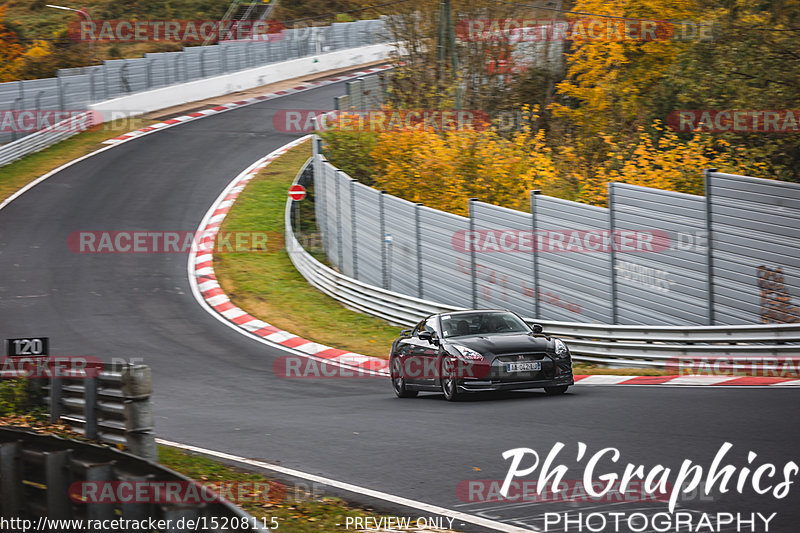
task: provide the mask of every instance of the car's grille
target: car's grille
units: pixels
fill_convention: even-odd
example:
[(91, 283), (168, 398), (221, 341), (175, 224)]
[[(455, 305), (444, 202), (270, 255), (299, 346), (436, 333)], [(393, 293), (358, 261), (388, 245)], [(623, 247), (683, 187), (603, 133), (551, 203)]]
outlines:
[(546, 353), (523, 353), (521, 354), (512, 354), (500, 356), (496, 358), (496, 360), (505, 363), (517, 362), (532, 361), (540, 361), (546, 357)]
[[(521, 354), (509, 354), (497, 357), (492, 365), (491, 378), (493, 383), (530, 380), (549, 379), (555, 375), (555, 370), (553, 362), (545, 353), (525, 353)], [(538, 371), (507, 372), (504, 366), (508, 363), (527, 362), (536, 361), (541, 362), (541, 369)]]

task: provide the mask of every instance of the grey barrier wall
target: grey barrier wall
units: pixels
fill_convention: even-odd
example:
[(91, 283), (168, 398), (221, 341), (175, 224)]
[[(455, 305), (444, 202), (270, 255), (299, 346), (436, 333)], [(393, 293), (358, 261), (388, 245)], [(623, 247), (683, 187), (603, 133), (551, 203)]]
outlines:
[(337, 177), (343, 197), (350, 193), (352, 204), (350, 214), (352, 218), (351, 230), (353, 234), (350, 242), (351, 248), (342, 251), (345, 256), (353, 256), (354, 270), (360, 280), (378, 286), (383, 286), (385, 282), (384, 277), (384, 242), (380, 222), (383, 218), (381, 212), (381, 193), (360, 183), (354, 182), (345, 173), (340, 171)]
[(422, 298), (433, 301), (444, 302), (459, 307), (470, 307), (473, 299), (472, 269), (469, 255), (455, 249), (452, 244), (453, 235), (469, 231), (470, 219), (421, 206), (419, 212), (418, 238), (420, 242), (420, 263), (423, 286)]
[(795, 184), (777, 182), (715, 172), (706, 172), (706, 184), (710, 233), (710, 249), (709, 258), (712, 268), (711, 284), (713, 320), (717, 323), (734, 323), (743, 316), (754, 317), (756, 322), (798, 322), (800, 299), (800, 188)]
[[(755, 356), (760, 358), (762, 372), (781, 373), (785, 371), (776, 357), (797, 355), (800, 341), (800, 324), (718, 325), (714, 326), (612, 325), (553, 321), (526, 317), (527, 322), (542, 324), (548, 333), (568, 340), (573, 358), (578, 361), (639, 367), (674, 368), (676, 358), (702, 358), (710, 355), (752, 361)], [(305, 250), (298, 240), (295, 231), (300, 214), (297, 203), (288, 198), (284, 213), (286, 248), (295, 267), (313, 286), (351, 309), (381, 318), (392, 324), (409, 327), (430, 314), (464, 309), (364, 283), (324, 265)], [(312, 158), (298, 175), (294, 182), (309, 186), (314, 174), (307, 171)], [(405, 214), (412, 210), (416, 221), (421, 206), (407, 203)], [(390, 223), (391, 213), (385, 210), (385, 225)], [(315, 157), (319, 149), (319, 142), (314, 142)], [(494, 207), (485, 204), (491, 217)], [(478, 214), (479, 207), (472, 205), (473, 214)], [(392, 197), (384, 194), (385, 205)], [(400, 225), (408, 223), (407, 219), (398, 221)], [(415, 266), (421, 271), (421, 265), (418, 261)], [(415, 257), (409, 250), (407, 258)]]
[(317, 218), (329, 260), (339, 271), (364, 283), (449, 307), (502, 307), (536, 319), (566, 322), (642, 325), (726, 325), (768, 323), (800, 323), (800, 184), (707, 172), (707, 196), (697, 196), (623, 184), (610, 184), (608, 209), (531, 193), (531, 213), (520, 212), (472, 200), (469, 219), (417, 205), (359, 184), (324, 160), (315, 141), (314, 182)]
[(622, 323), (643, 323), (659, 325), (704, 324), (708, 322), (709, 310), (707, 291), (708, 267), (706, 248), (704, 244), (706, 230), (705, 201), (703, 197), (612, 182), (609, 191), (613, 208), (615, 230), (651, 230), (664, 232), (654, 238), (654, 245), (665, 248), (657, 254), (642, 253), (619, 255), (615, 261), (618, 320)]
[[(563, 321), (611, 323), (613, 314), (612, 287), (610, 281), (612, 272), (611, 253), (606, 251), (601, 238), (592, 236), (590, 242), (586, 244), (587, 232), (593, 232), (600, 236), (604, 235), (610, 228), (608, 209), (532, 193), (531, 200), (535, 223), (537, 240), (536, 247), (541, 253), (536, 254), (539, 310), (540, 316)], [(559, 232), (572, 229), (580, 240), (580, 246), (573, 248), (567, 236), (562, 243), (558, 238)], [(599, 245), (598, 251), (591, 249)]]
[[(382, 20), (365, 20), (348, 23), (335, 23), (329, 26), (301, 28), (285, 30), (280, 40), (268, 41), (231, 41), (209, 46), (188, 47), (179, 52), (149, 53), (140, 58), (130, 59), (106, 60), (102, 65), (59, 70), (56, 78), (52, 78), (0, 83), (0, 111), (45, 110), (84, 111), (91, 104), (137, 92), (219, 75), (263, 65), (326, 52), (385, 42), (390, 38)], [(0, 131), (0, 144), (14, 141), (32, 132)]]
[(392, 74), (390, 70), (382, 73), (363, 77), (346, 83), (346, 94), (341, 96), (335, 97), (335, 110), (342, 111), (352, 109), (357, 110), (380, 109), (384, 101), (387, 91), (389, 87)]
[(420, 262), (419, 248), (414, 229), (417, 225), (417, 207), (414, 203), (389, 195), (383, 195), (384, 223), (387, 272), (388, 277), (386, 285), (387, 289), (418, 297), (422, 296), (422, 287), (419, 283), (420, 278), (419, 274)]
[[(470, 225), (469, 242), (464, 238), (465, 249), (470, 249), (470, 253), (474, 255), (474, 300), (471, 306), (480, 308), (511, 307), (518, 309), (523, 316), (537, 316), (535, 305), (534, 267), (533, 254), (524, 252), (528, 244), (514, 237), (531, 233), (533, 219), (531, 214), (500, 207), (474, 200), (470, 204)], [(502, 231), (511, 236), (515, 252), (497, 253), (488, 246), (468, 246), (488, 241), (490, 232)], [(457, 247), (461, 248), (463, 239), (458, 239)], [(463, 256), (459, 262), (469, 264)]]

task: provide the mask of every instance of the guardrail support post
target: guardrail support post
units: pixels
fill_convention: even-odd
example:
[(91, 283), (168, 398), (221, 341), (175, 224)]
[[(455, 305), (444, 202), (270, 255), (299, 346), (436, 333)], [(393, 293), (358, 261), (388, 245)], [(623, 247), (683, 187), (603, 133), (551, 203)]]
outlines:
[(530, 199), (532, 219), (532, 253), (533, 273), (532, 271), (534, 298), (534, 315), (535, 319), (541, 319), (540, 312), (540, 298), (539, 275), (538, 260), (539, 254), (538, 245), (539, 241), (538, 237), (537, 206), (536, 200), (541, 190), (531, 190)]
[[(470, 265), (471, 287), (471, 297), (472, 307), (477, 310), (478, 307), (477, 269), (476, 260), (476, 253), (474, 246), (470, 246)], [(469, 198), (468, 202), (469, 224), (469, 231), (471, 236), (475, 236), (474, 205), (478, 198)]]
[(50, 422), (53, 424), (57, 423), (61, 416), (62, 408), (61, 402), (62, 394), (62, 388), (63, 382), (62, 378), (53, 376), (51, 380), (49, 393), (50, 397)]
[[(86, 518), (90, 520), (109, 520), (114, 518), (114, 504), (108, 503), (94, 503), (90, 502), (86, 504)], [(112, 466), (111, 464), (98, 464), (88, 466), (86, 470), (86, 480), (91, 482), (102, 481), (113, 481), (115, 478)]]
[[(336, 266), (341, 270), (343, 263), (342, 230), (342, 220), (341, 197), (341, 189), (342, 175), (345, 174), (343, 170), (337, 170), (334, 176), (334, 188), (336, 196), (336, 213), (337, 233), (336, 237), (337, 241), (337, 256), (338, 262)], [(351, 246), (357, 246), (354, 241)]]
[(70, 518), (71, 512), (71, 504), (68, 494), (68, 490), (70, 482), (67, 469), (67, 463), (71, 452), (65, 449), (60, 451), (54, 451), (44, 452), (45, 460), (45, 475), (47, 490), (46, 496), (47, 508), (47, 517), (55, 519), (66, 519)]
[(350, 202), (351, 208), (350, 218), (351, 216), (351, 235), (352, 251), (353, 273), (352, 277), (356, 279), (358, 278), (358, 265), (357, 240), (357, 211), (355, 205), (355, 187), (357, 180), (352, 178), (349, 185)]
[(90, 439), (96, 439), (98, 436), (97, 398), (97, 378), (93, 377), (88, 377), (84, 379), (84, 402), (85, 436)]
[(707, 315), (708, 325), (712, 326), (715, 324), (714, 303), (713, 263), (712, 242), (712, 211), (711, 206), (712, 202), (711, 181), (711, 173), (718, 171), (715, 167), (703, 170), (705, 202), (706, 234), (707, 266), (706, 264), (707, 276), (707, 302), (708, 308)]
[(2, 499), (0, 499), (0, 509), (2, 509), (2, 516), (7, 518), (20, 516), (21, 506), (21, 500), (23, 493), (20, 450), (20, 442), (17, 441), (0, 444), (0, 490), (2, 493)]
[(60, 69), (57, 73), (57, 82), (58, 90), (59, 106), (61, 110), (66, 110), (65, 103), (65, 96), (64, 92), (65, 86), (64, 88), (65, 83), (64, 82), (61, 73)]
[(103, 61), (102, 67), (103, 73), (103, 78), (104, 92), (103, 90), (104, 99), (110, 99), (109, 82), (108, 65), (108, 61)]
[(415, 234), (417, 273), (417, 298), (423, 298), (423, 279), (422, 256), (421, 227), (421, 220), (420, 211), (423, 204), (417, 203), (415, 206)]
[(89, 76), (90, 92), (89, 102), (93, 104), (96, 100), (95, 87), (95, 79), (96, 71), (93, 66), (88, 75)]
[(147, 89), (152, 88), (153, 83), (152, 82), (153, 77), (152, 72), (152, 58), (144, 56), (145, 63), (146, 85)]
[(152, 431), (154, 427), (154, 416), (150, 399), (152, 394), (152, 380), (150, 367), (143, 365), (128, 365), (122, 370), (121, 385), (122, 393), (125, 404), (125, 433), (127, 445), (131, 452), (148, 460), (157, 461), (157, 449)]
[(614, 196), (614, 182), (608, 182), (608, 205), (609, 223), (610, 241), (611, 245), (610, 256), (610, 262), (611, 270), (610, 274), (611, 284), (611, 324), (617, 324), (618, 318), (618, 301), (616, 271), (616, 248), (617, 244), (615, 231), (616, 231)]
[(380, 191), (379, 200), (379, 221), (381, 260), (382, 288), (388, 289), (388, 277), (389, 277), (387, 261), (387, 248), (385, 226), (385, 213), (384, 200), (386, 193), (385, 191)]

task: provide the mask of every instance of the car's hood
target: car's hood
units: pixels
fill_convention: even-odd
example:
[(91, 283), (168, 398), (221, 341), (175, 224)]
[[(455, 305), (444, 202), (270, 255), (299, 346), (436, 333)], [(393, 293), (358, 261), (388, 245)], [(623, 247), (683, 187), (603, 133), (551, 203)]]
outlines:
[(507, 335), (499, 334), (494, 335), (467, 336), (450, 339), (450, 343), (461, 345), (476, 351), (487, 357), (509, 354), (540, 352), (544, 352), (552, 345), (552, 340), (542, 337), (536, 337), (525, 334), (511, 334)]

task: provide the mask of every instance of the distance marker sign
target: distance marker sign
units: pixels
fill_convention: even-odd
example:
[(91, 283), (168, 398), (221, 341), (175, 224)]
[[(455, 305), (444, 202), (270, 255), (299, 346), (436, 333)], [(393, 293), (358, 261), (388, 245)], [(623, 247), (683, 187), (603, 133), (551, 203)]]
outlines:
[(306, 196), (306, 189), (302, 185), (297, 184), (290, 186), (288, 194), (292, 200), (297, 201), (303, 200)]
[(38, 338), (27, 338), (7, 339), (7, 354), (9, 357), (28, 356), (44, 356), (49, 355), (49, 339), (46, 337)]

